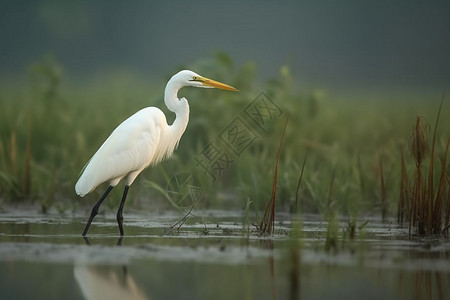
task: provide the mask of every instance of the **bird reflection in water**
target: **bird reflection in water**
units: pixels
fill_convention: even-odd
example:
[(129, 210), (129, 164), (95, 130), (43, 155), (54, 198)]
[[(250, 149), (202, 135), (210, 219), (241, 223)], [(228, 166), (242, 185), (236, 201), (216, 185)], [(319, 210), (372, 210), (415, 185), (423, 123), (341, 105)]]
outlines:
[[(98, 300), (103, 299), (107, 300), (124, 299), (138, 300), (151, 299), (137, 284), (132, 275), (129, 273), (126, 265), (118, 266), (120, 265), (104, 265), (90, 264), (87, 262), (75, 262), (74, 271), (74, 276), (83, 296), (87, 300)], [(119, 238), (117, 242), (117, 246), (122, 246), (122, 238)], [(86, 245), (90, 246), (91, 244), (88, 238), (84, 238)]]

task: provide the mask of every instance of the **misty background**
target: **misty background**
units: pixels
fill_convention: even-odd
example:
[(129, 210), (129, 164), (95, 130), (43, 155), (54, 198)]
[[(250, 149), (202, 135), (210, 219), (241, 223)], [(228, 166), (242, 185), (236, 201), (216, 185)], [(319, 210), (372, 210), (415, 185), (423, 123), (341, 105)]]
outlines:
[(41, 0), (36, 1), (2, 1), (0, 12), (0, 78), (18, 78), (26, 76), (29, 65), (47, 55), (51, 55), (63, 65), (66, 75), (73, 79), (85, 78), (98, 73), (124, 69), (160, 81), (178, 68), (221, 50), (231, 56), (236, 66), (252, 60), (257, 67), (258, 79), (263, 80), (277, 75), (281, 65), (289, 65), (299, 87), (345, 90), (398, 90), (402, 91), (433, 90), (439, 95), (450, 83), (450, 0), (418, 1), (203, 1), (196, 0), (186, 1), (57, 1)]

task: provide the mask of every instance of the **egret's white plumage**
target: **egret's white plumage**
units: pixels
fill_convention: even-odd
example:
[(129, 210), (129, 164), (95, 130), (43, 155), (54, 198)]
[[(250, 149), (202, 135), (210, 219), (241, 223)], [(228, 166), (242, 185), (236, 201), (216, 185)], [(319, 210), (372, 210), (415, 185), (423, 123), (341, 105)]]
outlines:
[(168, 125), (164, 113), (156, 107), (148, 107), (139, 111), (127, 119), (118, 126), (101, 146), (88, 163), (75, 186), (75, 190), (78, 195), (83, 196), (90, 192), (102, 183), (109, 182), (109, 188), (93, 208), (90, 218), (83, 234), (85, 235), (93, 218), (97, 213), (98, 208), (111, 189), (124, 179), (126, 187), (118, 213), (117, 217), (121, 234), (123, 235), (122, 224), (122, 211), (128, 188), (136, 178), (146, 167), (156, 164), (162, 160), (171, 156), (187, 126), (189, 118), (189, 106), (186, 98), (177, 98), (177, 93), (182, 87), (187, 86), (210, 88), (217, 88), (236, 91), (233, 87), (208, 79), (188, 70), (184, 70), (174, 75), (167, 84), (164, 96), (165, 103), (169, 110), (177, 115), (172, 125)]
[[(109, 180), (110, 186), (116, 186), (122, 178), (125, 178), (127, 185), (131, 185), (136, 177), (140, 172), (151, 164), (155, 164), (172, 154), (187, 124), (187, 121), (183, 128), (179, 128), (175, 130), (171, 126), (167, 125), (166, 119), (162, 111), (154, 107), (148, 107), (139, 111), (120, 124), (97, 151), (87, 165), (75, 187), (77, 194), (83, 196), (95, 189), (100, 184)], [(177, 138), (170, 139), (173, 131), (178, 131)]]

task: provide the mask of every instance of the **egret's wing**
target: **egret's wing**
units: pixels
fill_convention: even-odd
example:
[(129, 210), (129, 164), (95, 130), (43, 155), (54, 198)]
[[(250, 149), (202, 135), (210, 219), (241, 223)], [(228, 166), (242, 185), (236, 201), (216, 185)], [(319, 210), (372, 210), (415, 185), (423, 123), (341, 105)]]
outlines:
[(138, 112), (130, 117), (117, 127), (89, 161), (77, 183), (75, 188), (77, 193), (82, 196), (90, 192), (101, 183), (115, 179), (119, 180), (132, 171), (141, 170), (148, 166), (151, 163), (159, 144), (161, 135), (162, 127), (166, 123), (164, 114), (158, 109), (154, 108), (147, 108)]

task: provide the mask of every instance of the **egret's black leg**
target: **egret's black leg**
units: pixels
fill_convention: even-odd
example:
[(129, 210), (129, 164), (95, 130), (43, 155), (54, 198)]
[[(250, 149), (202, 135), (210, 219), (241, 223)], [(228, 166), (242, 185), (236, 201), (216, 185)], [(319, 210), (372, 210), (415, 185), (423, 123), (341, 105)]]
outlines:
[(89, 246), (90, 246), (90, 242), (88, 238), (84, 236), (83, 237), (83, 238), (85, 242), (86, 245)]
[(127, 195), (129, 187), (128, 185), (125, 185), (125, 187), (121, 202), (119, 208), (117, 212), (117, 220), (119, 228), (120, 234), (120, 236), (124, 236), (123, 225), (123, 217), (122, 213), (125, 202)]
[(98, 213), (98, 210), (104, 200), (109, 193), (113, 188), (113, 186), (109, 186), (107, 189), (92, 209), (91, 214), (85, 228), (83, 233), (82, 236), (85, 236), (87, 233), (89, 229), (90, 225), (94, 218)]

